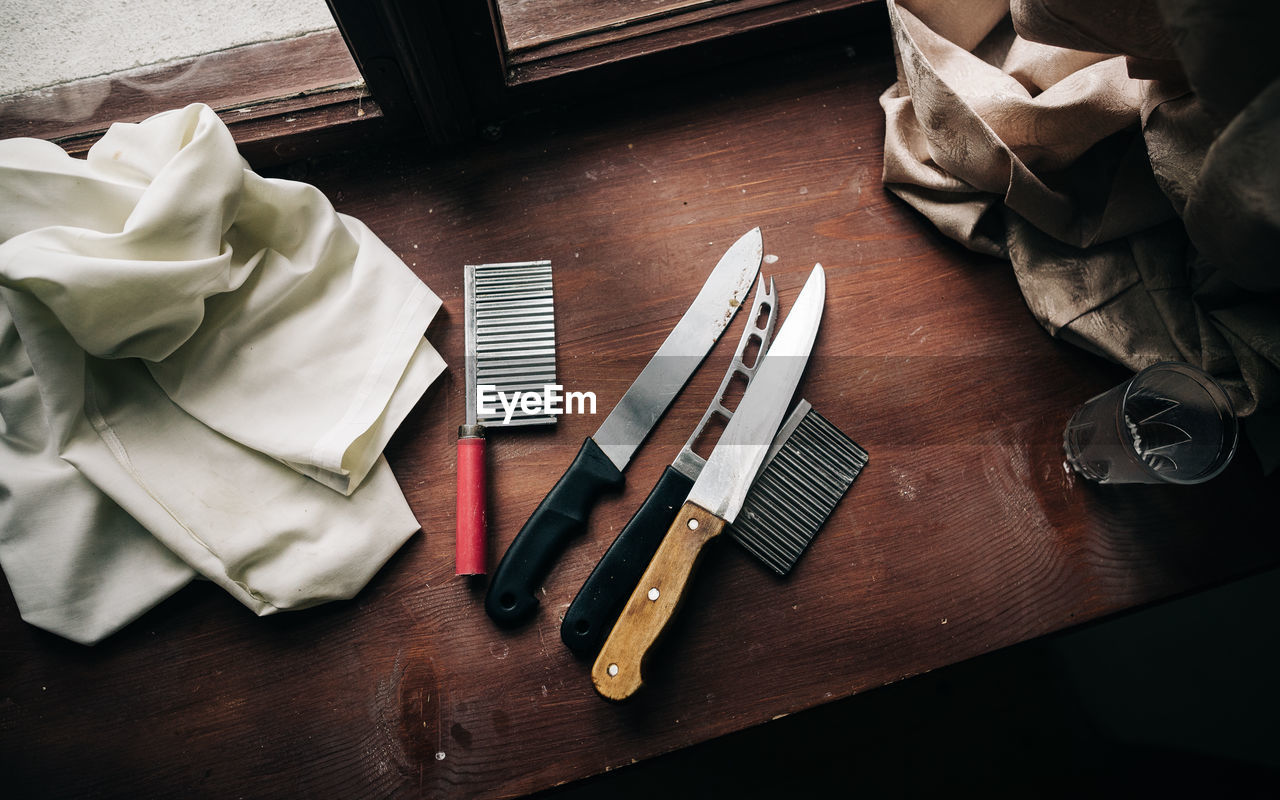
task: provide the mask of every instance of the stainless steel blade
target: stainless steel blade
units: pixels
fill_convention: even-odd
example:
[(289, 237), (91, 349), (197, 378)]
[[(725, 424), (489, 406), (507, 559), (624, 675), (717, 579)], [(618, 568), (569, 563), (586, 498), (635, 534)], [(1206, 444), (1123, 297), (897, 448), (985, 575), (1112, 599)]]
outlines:
[(815, 266), (807, 282), (727, 427), (690, 492), (688, 500), (729, 523), (735, 520), (753, 480), (765, 458), (805, 368), (820, 325), (825, 299), (825, 274), (820, 264)]
[(758, 273), (763, 257), (761, 231), (756, 227), (744, 235), (728, 249), (708, 278), (692, 304), (592, 438), (609, 459), (620, 471), (625, 469), (633, 454), (739, 310)]
[[(765, 277), (761, 276), (758, 281), (748, 321), (745, 326), (733, 358), (712, 401), (682, 449), (672, 463), (672, 467), (692, 481), (696, 481), (706, 463), (705, 459), (694, 450), (694, 446), (713, 417), (720, 417), (726, 425), (732, 419), (733, 413), (724, 403), (728, 391), (735, 377), (740, 378), (749, 386), (769, 349), (775, 329), (778, 311), (774, 281), (769, 279), (766, 287)], [(745, 362), (746, 353), (754, 339), (757, 347), (755, 357), (749, 367)], [(761, 324), (760, 315), (765, 315), (767, 319)]]

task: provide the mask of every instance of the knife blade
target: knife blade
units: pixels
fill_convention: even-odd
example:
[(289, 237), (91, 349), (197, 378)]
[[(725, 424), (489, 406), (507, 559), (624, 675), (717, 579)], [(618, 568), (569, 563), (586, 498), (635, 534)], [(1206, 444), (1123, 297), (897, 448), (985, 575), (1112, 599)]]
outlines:
[[(566, 612), (561, 625), (561, 639), (577, 656), (588, 657), (595, 655), (705, 465), (705, 461), (693, 447), (714, 417), (728, 422), (734, 413), (723, 404), (735, 378), (742, 379), (748, 387), (770, 346), (777, 318), (776, 292), (773, 281), (760, 276), (751, 310), (732, 360), (709, 406), (682, 449), (590, 574)], [(754, 343), (755, 352), (750, 365), (745, 362)]]
[(624, 482), (623, 473), (634, 453), (739, 310), (758, 273), (763, 257), (762, 237), (758, 227), (740, 237), (724, 254), (683, 316), (599, 428), (585, 440), (574, 461), (518, 533), (494, 571), (485, 599), (486, 614), (502, 625), (515, 625), (531, 619), (539, 603), (534, 593), (570, 540), (584, 531), (588, 516), (602, 492), (620, 490)]
[(608, 699), (619, 701), (629, 698), (643, 686), (643, 667), (650, 650), (677, 610), (705, 546), (735, 520), (747, 493), (765, 457), (803, 373), (816, 338), (825, 301), (825, 276), (821, 265), (816, 265), (752, 382), (644, 574), (634, 590), (592, 667), (592, 679), (597, 692)]

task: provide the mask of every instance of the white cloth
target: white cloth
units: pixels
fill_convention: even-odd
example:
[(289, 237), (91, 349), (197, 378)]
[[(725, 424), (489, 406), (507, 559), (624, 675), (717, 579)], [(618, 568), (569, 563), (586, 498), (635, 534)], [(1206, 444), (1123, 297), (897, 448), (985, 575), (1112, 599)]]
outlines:
[(219, 584), (259, 615), (352, 596), (418, 527), (381, 452), (391, 434), (445, 365), (422, 335), (441, 302), (362, 222), (337, 213), (314, 186), (259, 177), (241, 159), (225, 126), (207, 106), (193, 105), (134, 124), (114, 125), (81, 162), (48, 142), (20, 138), (0, 142), (0, 298), (0, 462), (0, 561), (25, 620), (80, 642), (93, 642), (116, 630), (199, 574)]

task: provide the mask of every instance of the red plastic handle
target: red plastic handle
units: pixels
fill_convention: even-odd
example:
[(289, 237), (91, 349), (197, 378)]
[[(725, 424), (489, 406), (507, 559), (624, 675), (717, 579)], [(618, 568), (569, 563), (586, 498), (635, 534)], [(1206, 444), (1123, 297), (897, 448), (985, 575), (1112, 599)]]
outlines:
[(485, 439), (481, 437), (459, 437), (457, 450), (456, 575), (480, 575), (486, 573), (486, 494)]

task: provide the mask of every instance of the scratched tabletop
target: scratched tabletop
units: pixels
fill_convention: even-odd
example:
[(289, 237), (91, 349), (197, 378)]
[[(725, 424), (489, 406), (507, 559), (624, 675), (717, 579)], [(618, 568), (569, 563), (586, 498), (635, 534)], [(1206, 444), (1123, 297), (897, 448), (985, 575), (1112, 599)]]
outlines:
[[(1275, 480), (1264, 480), (1247, 445), (1224, 475), (1201, 487), (1098, 487), (1064, 471), (1060, 435), (1074, 406), (1127, 376), (1124, 370), (1049, 337), (1030, 316), (1007, 263), (969, 253), (944, 238), (881, 186), (883, 119), (877, 96), (894, 81), (891, 60), (840, 51), (726, 70), (512, 123), (500, 139), (433, 156), (408, 145), (299, 165), (278, 173), (319, 185), (339, 210), (365, 220), (445, 302), (427, 336), (451, 365), (400, 428), (386, 453), (422, 528), (354, 600), (258, 619), (210, 584), (194, 584), (93, 649), (72, 644), (22, 624), (7, 590), (0, 601), (0, 764), (5, 783), (42, 796), (512, 797), (589, 776), (1140, 605), (1215, 584), (1280, 563)], [(589, 669), (559, 643), (560, 617), (603, 552), (686, 439), (722, 377), (746, 315), (736, 320), (642, 448), (626, 473), (627, 489), (596, 507), (589, 533), (571, 546), (542, 586), (537, 617), (516, 631), (496, 628), (482, 612), (484, 583), (453, 576), (455, 437), (463, 415), (463, 264), (547, 258), (554, 264), (559, 379), (568, 390), (595, 392), (598, 414), (565, 414), (554, 427), (490, 434), (490, 562), (498, 556), (682, 314), (724, 249), (754, 225), (762, 227), (767, 274), (775, 277), (784, 319), (813, 263), (823, 263), (828, 281), (825, 317), (800, 394), (871, 454), (867, 466), (789, 578), (779, 580), (726, 540), (705, 557), (683, 611), (655, 654), (645, 690), (629, 705), (606, 704), (592, 691)]]

